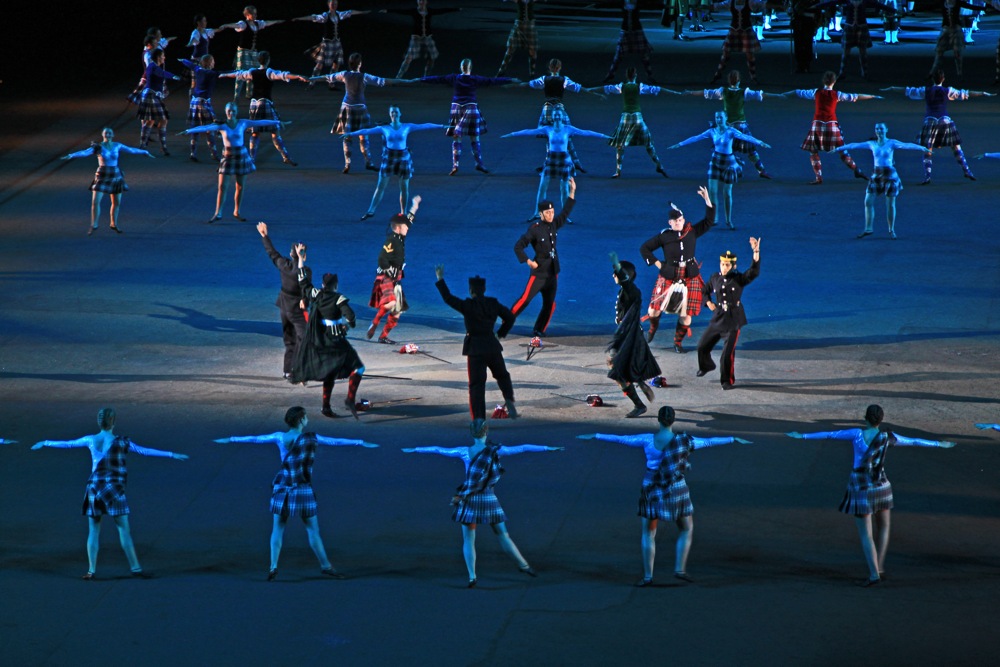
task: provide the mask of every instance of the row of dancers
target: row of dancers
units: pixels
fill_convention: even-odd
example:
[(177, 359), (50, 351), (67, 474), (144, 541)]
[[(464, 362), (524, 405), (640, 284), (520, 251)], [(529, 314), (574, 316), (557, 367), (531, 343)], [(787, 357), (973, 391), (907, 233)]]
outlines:
[[(657, 432), (633, 435), (592, 433), (576, 436), (584, 440), (595, 439), (643, 449), (646, 461), (638, 502), (641, 530), (642, 577), (635, 585), (645, 588), (653, 583), (657, 522), (670, 521), (678, 527), (673, 577), (687, 583), (695, 581), (686, 568), (693, 535), (693, 506), (686, 478), (691, 454), (698, 449), (736, 443), (750, 445), (751, 441), (734, 436), (700, 438), (676, 429), (674, 408), (660, 407)], [(867, 588), (885, 582), (891, 511), (894, 505), (892, 487), (886, 474), (887, 453), (893, 446), (954, 447), (954, 442), (907, 437), (883, 428), (884, 410), (878, 405), (869, 405), (859, 427), (834, 431), (788, 432), (791, 438), (844, 440), (852, 443), (853, 466), (839, 511), (854, 516), (869, 576), (858, 584)], [(312, 473), (319, 445), (379, 447), (367, 441), (323, 436), (306, 430), (310, 420), (304, 407), (288, 408), (284, 420), (288, 430), (259, 435), (226, 437), (215, 440), (218, 444), (239, 443), (276, 445), (282, 464), (272, 483), (270, 510), (273, 520), (267, 581), (276, 580), (286, 524), (291, 517), (299, 517), (305, 525), (308, 541), (319, 562), (322, 576), (340, 579), (345, 575), (331, 564), (320, 534)], [(485, 523), (497, 536), (501, 547), (523, 573), (533, 578), (538, 575), (507, 532), (506, 516), (494, 489), (506, 470), (500, 459), (524, 453), (563, 451), (564, 447), (532, 445), (505, 446), (489, 441), (486, 420), (476, 419), (470, 426), (472, 442), (462, 447), (403, 447), (402, 453), (434, 454), (462, 460), (466, 476), (451, 498), (452, 519), (461, 526), (469, 588), (477, 586), (476, 527)], [(72, 440), (42, 440), (31, 448), (88, 448), (93, 466), (83, 499), (83, 514), (88, 517), (88, 569), (82, 578), (93, 581), (96, 577), (101, 520), (109, 516), (115, 524), (133, 576), (145, 578), (153, 576), (141, 566), (134, 547), (129, 521), (130, 508), (126, 497), (127, 457), (130, 453), (186, 461), (188, 455), (136, 445), (127, 437), (114, 434), (116, 414), (113, 408), (102, 408), (96, 417), (101, 431)], [(976, 428), (1000, 430), (1000, 424), (978, 423)]]

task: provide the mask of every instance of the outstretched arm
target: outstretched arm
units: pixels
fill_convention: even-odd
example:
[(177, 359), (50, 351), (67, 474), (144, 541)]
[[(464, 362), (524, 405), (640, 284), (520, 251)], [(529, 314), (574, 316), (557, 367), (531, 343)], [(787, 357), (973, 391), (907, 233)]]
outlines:
[(522, 136), (531, 136), (535, 137), (540, 136), (547, 136), (548, 132), (546, 128), (539, 127), (539, 128), (521, 130), (502, 135), (501, 138), (517, 137)]
[(86, 447), (90, 446), (93, 436), (85, 436), (75, 440), (63, 441), (44, 440), (39, 442), (32, 446), (31, 450), (37, 450), (43, 447), (67, 448)]
[(18, 441), (1, 438), (0, 439), (0, 444), (5, 444), (3, 445), (10, 444), (17, 444)]
[(525, 445), (513, 446), (501, 446), (498, 450), (499, 455), (504, 456), (533, 452), (544, 452), (561, 451), (565, 449), (562, 447), (555, 447), (524, 444)]
[(751, 441), (731, 436), (703, 438), (691, 437), (692, 445), (694, 449), (699, 449), (709, 447), (735, 443), (742, 444), (752, 444)]
[[(871, 149), (869, 142), (858, 142), (854, 143), (846, 144), (835, 149), (833, 149), (837, 152), (842, 152), (852, 150), (856, 150)], [(923, 151), (927, 149), (920, 147)]]
[(980, 430), (995, 430), (1000, 431), (1000, 424), (992, 423), (976, 423), (975, 427)]
[(668, 147), (668, 150), (688, 145), (704, 139), (712, 139), (712, 131), (711, 129), (696, 135), (688, 138)]
[(204, 133), (221, 131), (226, 126), (222, 124), (209, 124), (211, 125), (206, 125), (189, 128), (188, 129), (177, 133), (179, 135)]
[(63, 160), (69, 160), (94, 155), (97, 149), (97, 145), (95, 144), (88, 148), (83, 150), (72, 153), (66, 155), (61, 158)]
[(368, 448), (376, 448), (380, 445), (373, 443), (356, 439), (351, 439), (335, 438), (323, 436), (316, 434), (316, 440), (319, 445), (336, 446), (360, 446)]
[(576, 439), (582, 439), (587, 440), (594, 439), (622, 444), (633, 447), (643, 447), (653, 438), (653, 434), (641, 434), (629, 436), (597, 433), (578, 435)]
[(185, 454), (174, 453), (169, 451), (161, 450), (139, 446), (134, 443), (129, 443), (129, 451), (145, 456), (170, 458), (176, 460), (186, 460), (190, 457)]
[(370, 135), (383, 134), (382, 126), (376, 126), (374, 127), (362, 129), (342, 134), (342, 136), (353, 136)]
[(608, 139), (612, 138), (608, 135), (603, 133), (585, 130), (569, 126), (569, 134), (576, 136), (591, 137)]
[(902, 436), (892, 432), (891, 434), (895, 440), (895, 445), (908, 446), (937, 447), (942, 448), (953, 448), (957, 443), (949, 441), (939, 441), (916, 438), (910, 438)]
[(898, 141), (899, 140), (891, 140), (894, 150), (910, 150), (926, 152), (927, 148), (924, 146), (918, 144)]
[(467, 447), (453, 448), (432, 447), (403, 448), (401, 451), (405, 453), (434, 454), (438, 454), (449, 457), (461, 458), (463, 453), (467, 451)]
[(233, 436), (226, 438), (213, 440), (216, 443), (222, 444), (231, 443), (271, 444), (278, 444), (281, 442), (282, 432), (276, 432), (271, 434), (252, 436)]
[(419, 124), (409, 124), (410, 130), (414, 131), (436, 129), (445, 129), (450, 126), (446, 124), (434, 123), (421, 123)]
[(790, 432), (786, 433), (787, 436), (798, 439), (826, 439), (853, 440), (858, 430), (857, 428), (837, 431), (804, 433), (796, 432)]

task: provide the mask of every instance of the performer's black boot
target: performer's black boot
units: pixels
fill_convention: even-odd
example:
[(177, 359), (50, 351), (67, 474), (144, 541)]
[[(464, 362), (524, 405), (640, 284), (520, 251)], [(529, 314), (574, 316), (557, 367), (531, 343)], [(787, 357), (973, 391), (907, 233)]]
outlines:
[(639, 398), (634, 383), (629, 383), (623, 390), (626, 396), (633, 402), (634, 406), (633, 410), (626, 415), (626, 418), (634, 418), (643, 414), (648, 410)]
[(654, 317), (649, 317), (649, 329), (646, 338), (648, 343), (652, 341), (658, 329), (659, 324), (660, 316)]

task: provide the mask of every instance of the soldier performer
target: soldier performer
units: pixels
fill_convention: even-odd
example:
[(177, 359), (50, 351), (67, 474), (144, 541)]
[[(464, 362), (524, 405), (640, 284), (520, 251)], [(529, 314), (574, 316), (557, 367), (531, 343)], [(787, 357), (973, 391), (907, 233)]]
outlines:
[(418, 195), (412, 198), (410, 210), (405, 214), (395, 214), (390, 220), (390, 229), (378, 257), (378, 265), (369, 303), (370, 307), (378, 309), (366, 335), (367, 339), (372, 339), (383, 316), (386, 316), (386, 323), (378, 339), (379, 344), (396, 344), (387, 334), (398, 324), (400, 314), (408, 308), (401, 284), (405, 263), (405, 239), (412, 224), (422, 198)]

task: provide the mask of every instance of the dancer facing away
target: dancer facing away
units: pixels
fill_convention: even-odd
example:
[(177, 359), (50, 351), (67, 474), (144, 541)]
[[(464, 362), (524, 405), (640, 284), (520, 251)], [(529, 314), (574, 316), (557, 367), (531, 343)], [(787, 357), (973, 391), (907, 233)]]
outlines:
[[(501, 138), (528, 136), (535, 137), (546, 137), (547, 141), (546, 157), (540, 177), (539, 187), (536, 195), (535, 210), (540, 210), (539, 206), (547, 197), (550, 180), (558, 179), (561, 208), (565, 209), (569, 193), (569, 180), (575, 176), (574, 164), (568, 149), (568, 144), (572, 136), (612, 139), (609, 135), (597, 132), (580, 129), (568, 124), (562, 111), (555, 111), (552, 115), (552, 124), (505, 134)], [(529, 221), (536, 221), (541, 218), (537, 212)]]
[(94, 155), (98, 158), (98, 167), (90, 188), (92, 192), (91, 213), (91, 223), (87, 234), (92, 235), (97, 228), (101, 210), (101, 205), (105, 194), (109, 194), (111, 203), (109, 216), (110, 228), (118, 233), (122, 233), (118, 221), (123, 193), (128, 189), (122, 172), (118, 165), (120, 152), (154, 157), (148, 150), (130, 147), (114, 141), (114, 132), (109, 126), (102, 129), (102, 142), (92, 143), (89, 148), (65, 155), (60, 159), (67, 160)]
[(760, 7), (763, 3), (756, 0), (730, 0), (731, 23), (726, 37), (723, 43), (722, 54), (718, 67), (710, 82), (715, 83), (721, 79), (723, 71), (729, 59), (731, 51), (742, 52), (746, 55), (751, 84), (755, 86), (759, 85), (756, 72), (756, 54), (761, 48), (759, 40), (753, 26), (751, 6)]
[(638, 514), (642, 520), (642, 540), (643, 578), (636, 583), (637, 588), (649, 586), (653, 580), (658, 520), (673, 521), (679, 530), (675, 548), (674, 577), (687, 583), (694, 582), (685, 569), (693, 535), (693, 506), (685, 476), (690, 466), (688, 459), (693, 450), (734, 443), (751, 444), (748, 440), (731, 436), (707, 438), (698, 438), (683, 432), (674, 432), (675, 412), (671, 406), (662, 406), (658, 413), (658, 433), (626, 436), (597, 433), (576, 436), (585, 440), (595, 439), (643, 448), (646, 458), (646, 468), (639, 497)]
[(639, 54), (647, 76), (651, 84), (656, 85), (657, 83), (653, 75), (651, 63), (651, 56), (653, 49), (649, 43), (640, 22), (640, 14), (637, 0), (623, 0), (622, 7), (622, 19), (619, 37), (609, 71), (603, 82), (605, 84), (610, 84), (614, 82), (617, 70), (624, 54)]
[[(840, 92), (833, 90), (837, 80), (837, 75), (831, 71), (827, 71), (822, 76), (823, 89), (799, 89), (784, 93), (784, 95), (794, 95), (803, 99), (810, 99), (814, 101), (814, 115), (809, 132), (800, 147), (810, 153), (810, 160), (814, 173), (814, 179), (810, 185), (820, 185), (823, 181), (820, 152), (830, 152), (843, 145), (844, 141), (836, 114), (836, 107), (839, 102), (855, 102), (862, 100), (882, 99), (881, 96)], [(843, 150), (839, 157), (848, 168), (852, 170), (856, 178), (868, 179), (847, 152)]]
[(673, 94), (680, 94), (679, 92), (660, 87), (637, 83), (637, 73), (635, 67), (629, 67), (626, 71), (626, 81), (615, 85), (606, 85), (583, 89), (588, 92), (598, 91), (607, 94), (618, 94), (622, 96), (623, 108), (619, 123), (608, 143), (616, 149), (616, 172), (610, 177), (615, 178), (620, 177), (625, 148), (629, 146), (644, 146), (648, 154), (656, 166), (656, 171), (666, 177), (668, 176), (656, 152), (650, 131), (644, 122), (638, 98), (643, 94), (658, 95), (661, 91)]
[(375, 216), (375, 211), (382, 199), (386, 188), (393, 175), (398, 176), (400, 193), (399, 204), (400, 214), (404, 214), (406, 204), (409, 200), (409, 183), (414, 171), (411, 155), (407, 144), (409, 133), (415, 131), (446, 128), (447, 124), (427, 123), (417, 124), (400, 122), (401, 112), (398, 106), (393, 105), (389, 107), (390, 123), (344, 133), (345, 147), (348, 137), (359, 137), (375, 135), (382, 135), (384, 140), (378, 181), (369, 207), (365, 214), (360, 217), (362, 221)]
[[(497, 383), (504, 399), (507, 412), (511, 420), (519, 417), (515, 404), (512, 382), (502, 354), (503, 348), (498, 339), (504, 339), (516, 320), (514, 314), (495, 298), (485, 296), (486, 279), (479, 276), (469, 278), (469, 297), (463, 300), (451, 294), (444, 280), (444, 264), (437, 264), (434, 269), (437, 279), (436, 286), (446, 304), (463, 315), (466, 330), (462, 354), (467, 357), (470, 413), (473, 419), (485, 419), (485, 397), (486, 373), (488, 369)], [(494, 333), (497, 318), (503, 321), (498, 331)]]
[[(205, 54), (197, 60), (179, 59), (179, 61), (193, 73), (191, 94), (187, 122), (189, 128), (215, 123), (216, 114), (212, 105), (212, 97), (215, 86), (221, 73), (215, 70), (215, 60), (211, 54)], [(204, 132), (206, 139), (213, 160), (218, 162), (220, 158), (216, 144), (217, 132)], [(190, 141), (190, 152), (189, 159), (194, 162), (198, 161), (196, 154), (197, 147), (198, 133), (192, 133)]]
[(317, 504), (312, 485), (312, 473), (318, 445), (378, 447), (379, 445), (361, 440), (324, 437), (313, 432), (303, 432), (309, 421), (305, 409), (298, 405), (287, 410), (284, 420), (289, 430), (256, 436), (235, 436), (214, 440), (218, 444), (237, 443), (268, 444), (277, 445), (282, 464), (272, 483), (270, 510), (273, 516), (273, 523), (270, 541), (270, 566), (266, 580), (274, 581), (278, 574), (278, 565), (284, 534), (288, 519), (293, 516), (301, 517), (306, 529), (309, 544), (320, 563), (322, 575), (342, 580), (345, 576), (335, 569), (328, 558), (320, 533), (317, 515)]
[[(648, 308), (649, 326), (647, 341), (651, 343), (658, 329), (660, 318), (666, 310), (671, 294), (679, 290), (682, 294), (681, 306), (676, 312), (678, 317), (674, 335), (673, 346), (676, 353), (686, 353), (682, 345), (685, 337), (690, 336), (691, 317), (700, 314), (703, 300), (704, 283), (700, 275), (700, 263), (695, 256), (698, 238), (706, 233), (714, 226), (716, 213), (707, 188), (701, 185), (697, 192), (706, 205), (705, 217), (699, 222), (694, 224), (688, 223), (681, 209), (669, 201), (668, 226), (642, 244), (639, 251), (648, 266), (655, 266), (659, 273), (651, 295)], [(662, 249), (663, 255), (662, 262), (654, 253)]]
[(291, 245), (288, 257), (283, 257), (275, 248), (268, 234), (268, 228), (266, 222), (259, 222), (256, 228), (261, 237), (265, 251), (278, 271), (281, 285), (275, 304), (280, 312), (284, 347), (283, 368), (283, 377), (291, 383), (303, 381), (291, 378), (299, 346), (306, 332), (306, 322), (303, 313), (306, 307), (306, 296), (303, 292), (303, 287), (312, 285), (312, 269), (306, 266), (307, 254), (307, 246), (299, 241)]
[(706, 305), (713, 314), (708, 326), (702, 334), (697, 347), (699, 369), (695, 376), (702, 377), (716, 368), (711, 356), (712, 351), (722, 336), (726, 338), (720, 361), (720, 379), (723, 390), (733, 389), (735, 382), (735, 351), (742, 326), (747, 324), (742, 298), (743, 289), (758, 277), (760, 261), (759, 248), (760, 238), (750, 237), (749, 241), (753, 254), (752, 264), (746, 272), (736, 270), (737, 256), (728, 250), (720, 256), (720, 271), (712, 275), (706, 286)]
[(187, 129), (180, 134), (195, 134), (205, 132), (219, 132), (223, 145), (223, 155), (219, 165), (217, 198), (215, 212), (207, 222), (212, 223), (221, 219), (221, 209), (228, 190), (230, 176), (235, 177), (234, 211), (232, 216), (238, 221), (245, 221), (240, 212), (244, 193), (244, 183), (246, 175), (254, 172), (256, 168), (244, 145), (244, 135), (250, 128), (277, 125), (277, 120), (256, 120), (236, 119), (237, 108), (235, 103), (230, 102), (225, 107), (226, 119), (224, 123), (200, 126)]
[(634, 418), (646, 413), (647, 409), (636, 393), (637, 384), (650, 404), (656, 399), (652, 389), (644, 381), (660, 375), (661, 371), (644, 337), (641, 326), (642, 294), (635, 284), (636, 270), (633, 263), (619, 260), (615, 252), (609, 254), (612, 262), (614, 282), (619, 286), (615, 307), (615, 322), (617, 329), (611, 342), (606, 349), (609, 371), (607, 376), (616, 382), (626, 397), (632, 401), (633, 408), (625, 417)]
[(865, 205), (865, 229), (857, 238), (863, 238), (873, 234), (875, 198), (879, 195), (884, 195), (886, 202), (886, 212), (889, 234), (892, 239), (897, 238), (894, 228), (896, 216), (896, 198), (901, 192), (903, 187), (894, 165), (894, 150), (908, 150), (925, 151), (924, 147), (918, 144), (902, 142), (887, 137), (887, 125), (878, 122), (875, 126), (875, 139), (860, 143), (847, 144), (837, 149), (839, 151), (866, 149), (872, 152), (874, 160), (874, 172), (866, 188)]
[(983, 8), (960, 0), (943, 0), (941, 7), (942, 17), (941, 29), (935, 47), (935, 57), (928, 76), (934, 79), (936, 70), (940, 67), (944, 55), (948, 50), (952, 51), (958, 80), (962, 78), (962, 63), (965, 44), (965, 39), (962, 28), (962, 21), (961, 10), (966, 9), (978, 12)]
[[(332, 74), (343, 68), (344, 60), (344, 53), (339, 33), (340, 23), (353, 16), (368, 14), (371, 10), (356, 10), (338, 11), (338, 0), (327, 0), (328, 11), (317, 14), (312, 14), (292, 19), (292, 21), (310, 21), (316, 23), (323, 24), (323, 32), (321, 43), (307, 51), (315, 63), (312, 73), (313, 78), (320, 75), (327, 67)], [(310, 81), (310, 87), (315, 84)]]
[[(731, 70), (728, 76), (728, 86), (713, 89), (693, 90), (687, 90), (683, 94), (697, 96), (702, 96), (706, 99), (721, 100), (730, 127), (746, 135), (752, 135), (745, 117), (744, 105), (746, 100), (754, 100), (763, 102), (765, 97), (785, 97), (781, 94), (767, 93), (762, 90), (754, 90), (740, 85), (740, 74), (738, 70)], [(760, 178), (771, 179), (765, 169), (754, 143), (736, 139), (733, 143), (733, 150), (747, 155), (752, 162)]]
[(169, 113), (164, 105), (165, 92), (165, 80), (170, 79), (178, 82), (181, 78), (163, 69), (165, 58), (163, 51), (155, 48), (151, 53), (151, 62), (147, 65), (144, 75), (145, 84), (138, 100), (136, 116), (141, 121), (141, 130), (140, 149), (147, 149), (153, 129), (157, 130), (163, 156), (170, 156), (166, 143), (167, 126), (169, 119)]
[(370, 307), (377, 309), (376, 314), (366, 333), (368, 340), (372, 339), (383, 316), (386, 316), (386, 323), (378, 339), (379, 344), (395, 344), (395, 341), (389, 338), (389, 333), (397, 326), (401, 313), (408, 309), (401, 282), (404, 276), (405, 260), (405, 241), (422, 199), (418, 194), (412, 200), (410, 210), (405, 214), (395, 214), (390, 220), (389, 225), (390, 229), (378, 257), (378, 265), (369, 303)]
[(728, 119), (725, 111), (716, 111), (715, 116), (715, 125), (710, 129), (668, 147), (669, 150), (688, 145), (703, 139), (707, 139), (713, 142), (714, 150), (708, 167), (708, 178), (709, 192), (714, 205), (721, 206), (727, 227), (731, 230), (736, 230), (731, 218), (732, 204), (732, 188), (743, 171), (733, 155), (733, 144), (735, 140), (770, 149), (770, 145), (748, 134), (744, 134), (728, 124)]
[(506, 70), (518, 48), (524, 48), (528, 54), (528, 77), (533, 79), (537, 57), (537, 33), (535, 25), (534, 10), (535, 0), (510, 0), (515, 3), (517, 12), (514, 23), (507, 40), (506, 49), (502, 62), (497, 72), (497, 77), (502, 76)]
[(460, 62), (461, 73), (442, 76), (428, 76), (413, 80), (425, 83), (453, 85), (453, 95), (450, 112), (450, 120), (446, 135), (453, 137), (452, 150), (452, 168), (449, 175), (455, 175), (458, 171), (462, 136), (468, 136), (476, 165), (476, 170), (485, 173), (490, 173), (483, 164), (480, 137), (488, 131), (484, 117), (480, 113), (477, 98), (477, 90), (481, 87), (514, 83), (519, 83), (519, 79), (499, 76), (490, 78), (472, 74), (472, 59), (466, 58)]
[(954, 442), (908, 438), (889, 431), (882, 431), (879, 427), (884, 417), (884, 411), (877, 403), (867, 407), (863, 427), (835, 431), (807, 433), (789, 432), (788, 436), (800, 439), (825, 439), (848, 440), (852, 442), (854, 454), (852, 470), (844, 497), (839, 508), (842, 513), (854, 515), (863, 554), (869, 570), (869, 577), (858, 584), (864, 587), (880, 584), (885, 571), (885, 559), (890, 535), (890, 518), (893, 501), (892, 488), (884, 469), (888, 448), (895, 445), (951, 448), (955, 446)]
[(925, 117), (918, 141), (926, 148), (923, 161), (925, 177), (922, 186), (931, 182), (933, 148), (952, 146), (954, 155), (966, 178), (976, 180), (969, 168), (961, 146), (961, 139), (954, 121), (949, 116), (947, 110), (948, 101), (967, 100), (971, 97), (991, 97), (995, 95), (982, 91), (955, 89), (944, 85), (945, 77), (943, 70), (939, 68), (933, 72), (933, 83), (924, 86), (910, 87), (885, 87), (882, 91), (901, 91), (911, 100), (925, 100), (926, 106)]
[[(233, 64), (233, 70), (247, 70), (257, 67), (259, 55), (258, 48), (258, 33), (266, 28), (284, 22), (284, 20), (274, 20), (266, 21), (257, 19), (257, 7), (248, 4), (243, 11), (244, 20), (239, 21), (221, 26), (220, 29), (233, 28), (238, 34), (238, 45)], [(249, 99), (254, 97), (252, 80), (244, 79), (237, 79), (234, 88), (234, 103), (243, 93)]]
[(841, 39), (842, 55), (838, 78), (845, 79), (845, 70), (847, 59), (852, 48), (856, 47), (858, 51), (861, 77), (867, 80), (869, 72), (867, 50), (873, 46), (867, 19), (867, 11), (876, 9), (889, 14), (895, 14), (895, 8), (881, 3), (876, 0), (827, 0), (814, 5), (814, 9), (821, 9), (828, 6), (841, 8), (843, 30)]
[[(519, 316), (538, 293), (542, 294), (542, 306), (534, 324), (532, 336), (542, 338), (554, 312), (560, 266), (556, 244), (559, 230), (567, 222), (575, 204), (575, 196), (576, 186), (575, 179), (571, 177), (568, 181), (569, 189), (566, 204), (556, 216), (553, 203), (547, 200), (540, 202), (538, 206), (540, 219), (528, 228), (514, 245), (514, 252), (521, 264), (526, 263), (530, 270), (530, 277), (523, 293), (511, 308), (515, 317)], [(530, 245), (535, 253), (534, 259), (529, 258), (525, 252), (525, 248)]]
[(488, 427), (484, 419), (475, 419), (470, 426), (473, 442), (466, 447), (451, 448), (433, 447), (403, 448), (401, 452), (437, 454), (462, 460), (466, 470), (465, 480), (450, 501), (455, 508), (451, 519), (461, 524), (463, 539), (463, 553), (468, 573), (468, 589), (477, 585), (475, 540), (477, 524), (488, 524), (497, 537), (503, 551), (513, 559), (521, 572), (535, 578), (537, 574), (522, 555), (509, 535), (505, 524), (507, 517), (496, 496), (494, 488), (505, 471), (500, 461), (501, 457), (524, 453), (562, 451), (563, 447), (551, 447), (527, 444), (509, 447), (487, 441)]
[(459, 8), (429, 9), (427, 0), (416, 0), (416, 8), (393, 13), (401, 13), (412, 18), (413, 23), (408, 47), (396, 78), (403, 78), (414, 59), (425, 58), (424, 77), (429, 75), (439, 54), (433, 35), (432, 24), (432, 17), (462, 10)]
[(98, 412), (97, 421), (101, 429), (99, 433), (68, 441), (44, 440), (32, 445), (32, 451), (44, 447), (67, 448), (85, 447), (89, 449), (92, 457), (92, 470), (87, 483), (83, 505), (83, 514), (87, 516), (89, 526), (87, 542), (88, 570), (82, 579), (93, 580), (96, 572), (101, 524), (103, 515), (110, 516), (117, 528), (121, 545), (129, 564), (133, 577), (150, 578), (143, 570), (137, 557), (130, 529), (129, 518), (130, 509), (125, 493), (127, 478), (126, 455), (131, 452), (146, 456), (163, 457), (178, 460), (188, 460), (188, 455), (138, 446), (125, 436), (116, 436), (113, 432), (116, 421), (116, 414), (113, 408), (103, 408)]

